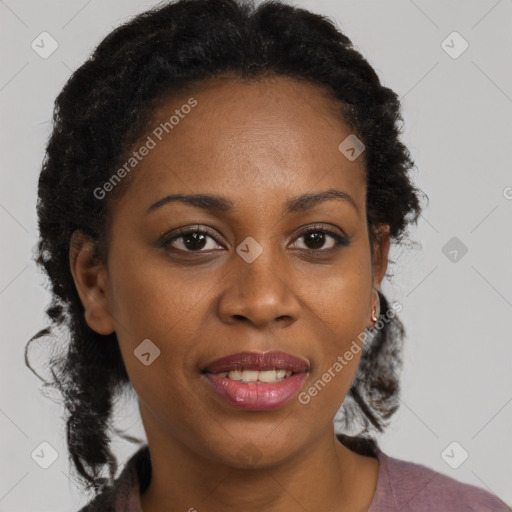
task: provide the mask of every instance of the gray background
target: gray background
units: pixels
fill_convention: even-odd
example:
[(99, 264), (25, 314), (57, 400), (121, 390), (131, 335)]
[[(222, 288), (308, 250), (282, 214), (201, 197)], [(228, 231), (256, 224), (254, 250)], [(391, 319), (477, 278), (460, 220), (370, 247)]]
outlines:
[[(510, 61), (512, 36), (512, 0), (452, 1), (296, 1), (295, 4), (331, 16), (368, 59), (385, 84), (402, 97), (405, 122), (404, 138), (418, 167), (414, 179), (431, 200), (411, 238), (421, 246), (392, 251), (394, 277), (383, 286), (390, 299), (403, 303), (402, 317), (407, 329), (401, 406), (388, 431), (380, 439), (383, 450), (392, 456), (417, 462), (465, 482), (484, 487), (512, 505), (511, 443), (512, 407), (512, 270), (512, 243), (511, 239), (512, 201), (511, 145), (512, 81)], [(156, 4), (151, 1), (131, 0), (101, 1), (96, 0), (42, 1), (0, 0), (2, 63), (0, 70), (1, 153), (0, 224), (2, 246), (0, 265), (0, 297), (2, 341), (0, 404), (0, 512), (75, 511), (86, 502), (69, 477), (62, 408), (40, 394), (40, 381), (24, 366), (23, 351), (28, 339), (47, 324), (43, 311), (50, 297), (30, 255), (38, 235), (35, 212), (37, 179), (51, 125), (52, 103), (67, 79), (105, 35), (126, 18)], [(119, 426), (130, 427), (135, 435), (145, 437), (135, 403), (118, 406)], [(30, 46), (42, 31), (48, 31), (60, 46), (51, 56), (44, 60)], [(30, 455), (44, 441), (57, 450), (58, 458), (47, 470), (40, 467)], [(470, 456), (457, 470), (449, 466), (441, 454), (455, 440)], [(453, 59), (440, 44), (455, 30), (470, 44), (467, 50)], [(454, 263), (442, 251), (453, 236), (469, 250)], [(122, 462), (134, 451), (135, 446), (116, 439), (113, 447)], [(45, 356), (34, 348), (31, 360), (36, 369)], [(453, 465), (461, 458), (461, 447), (448, 452)], [(456, 52), (462, 47), (453, 36), (446, 41)]]

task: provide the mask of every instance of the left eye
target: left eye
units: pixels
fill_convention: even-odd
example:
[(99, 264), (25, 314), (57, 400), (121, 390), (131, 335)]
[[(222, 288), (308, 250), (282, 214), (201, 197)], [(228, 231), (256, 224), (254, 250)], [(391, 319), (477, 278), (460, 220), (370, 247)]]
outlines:
[(331, 238), (332, 241), (329, 247), (322, 249), (326, 251), (341, 246), (347, 246), (349, 242), (348, 238), (330, 229), (313, 227), (301, 233), (297, 238), (297, 240), (304, 238), (305, 242), (312, 243), (313, 247), (302, 247), (303, 249), (316, 251), (320, 249), (319, 246), (323, 246), (326, 240), (326, 235)]

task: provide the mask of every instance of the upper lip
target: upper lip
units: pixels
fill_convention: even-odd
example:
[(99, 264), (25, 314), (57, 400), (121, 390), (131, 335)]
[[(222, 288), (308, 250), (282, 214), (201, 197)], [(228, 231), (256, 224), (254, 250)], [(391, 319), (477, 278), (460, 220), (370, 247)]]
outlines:
[(307, 361), (284, 352), (278, 351), (265, 352), (267, 353), (249, 352), (243, 352), (234, 354), (214, 360), (202, 369), (203, 372), (212, 373), (228, 372), (236, 370), (241, 371), (245, 369), (250, 370), (262, 370), (281, 369), (290, 370), (296, 373), (304, 372), (309, 370), (309, 365)]

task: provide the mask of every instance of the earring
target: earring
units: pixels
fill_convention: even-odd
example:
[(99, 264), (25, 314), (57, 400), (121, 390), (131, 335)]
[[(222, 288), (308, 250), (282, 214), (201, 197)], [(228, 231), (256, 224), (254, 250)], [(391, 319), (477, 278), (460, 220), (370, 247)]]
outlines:
[[(375, 325), (378, 320), (379, 314), (378, 310), (376, 305), (374, 304), (372, 307), (372, 311), (371, 318), (374, 324)], [(379, 297), (378, 292), (375, 288), (373, 291), (377, 296), (377, 302), (380, 306), (380, 301)]]

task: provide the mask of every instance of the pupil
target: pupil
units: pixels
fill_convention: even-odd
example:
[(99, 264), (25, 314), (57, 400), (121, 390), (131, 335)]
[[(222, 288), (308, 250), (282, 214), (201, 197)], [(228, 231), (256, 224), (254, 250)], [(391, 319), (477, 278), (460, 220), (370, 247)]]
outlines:
[(307, 244), (308, 239), (313, 241), (313, 247), (311, 248), (319, 248), (323, 246), (324, 240), (324, 234), (319, 233), (315, 232), (317, 233), (310, 233), (306, 235), (306, 246)]
[[(204, 234), (195, 232), (189, 234), (184, 237), (184, 243), (187, 248), (192, 250), (196, 249), (202, 249), (204, 246), (205, 241), (205, 237)], [(188, 243), (189, 240), (192, 240), (192, 244)]]

